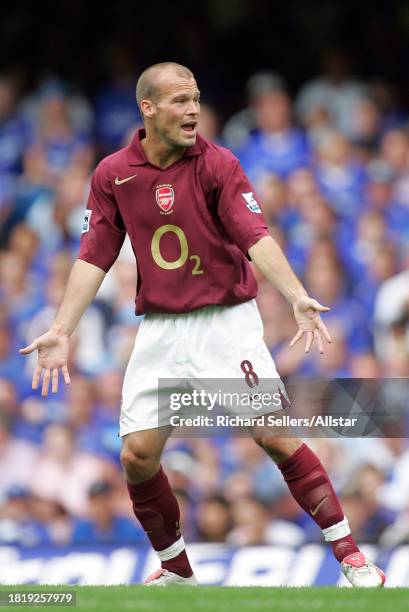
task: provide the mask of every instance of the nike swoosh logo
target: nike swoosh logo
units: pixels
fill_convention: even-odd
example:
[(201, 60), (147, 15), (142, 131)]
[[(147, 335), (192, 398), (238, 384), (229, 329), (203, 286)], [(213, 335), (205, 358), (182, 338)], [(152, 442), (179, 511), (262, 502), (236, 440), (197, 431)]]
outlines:
[(319, 509), (326, 500), (327, 500), (328, 496), (325, 496), (319, 503), (313, 511), (311, 508), (310, 512), (312, 516), (315, 516), (317, 513)]
[(115, 183), (116, 185), (120, 185), (132, 179), (138, 175), (136, 174), (131, 176), (130, 176), (123, 179), (119, 179), (119, 177), (116, 177), (115, 179)]

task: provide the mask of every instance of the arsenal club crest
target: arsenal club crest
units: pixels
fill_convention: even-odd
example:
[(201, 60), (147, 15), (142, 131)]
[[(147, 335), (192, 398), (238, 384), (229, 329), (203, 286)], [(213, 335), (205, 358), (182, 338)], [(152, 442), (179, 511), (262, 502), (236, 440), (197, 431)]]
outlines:
[(170, 214), (174, 211), (171, 210), (174, 202), (174, 190), (171, 184), (167, 184), (165, 185), (159, 185), (156, 189), (156, 201), (158, 205), (161, 210), (161, 214)]

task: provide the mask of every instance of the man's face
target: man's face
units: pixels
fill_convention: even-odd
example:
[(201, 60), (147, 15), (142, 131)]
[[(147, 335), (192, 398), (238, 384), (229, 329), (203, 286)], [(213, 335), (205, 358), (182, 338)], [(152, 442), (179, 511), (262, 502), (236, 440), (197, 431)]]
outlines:
[(188, 147), (194, 145), (196, 141), (198, 119), (200, 112), (200, 94), (195, 80), (181, 77), (174, 73), (169, 73), (158, 77), (155, 100), (150, 102), (150, 113), (151, 125), (161, 140), (172, 147)]

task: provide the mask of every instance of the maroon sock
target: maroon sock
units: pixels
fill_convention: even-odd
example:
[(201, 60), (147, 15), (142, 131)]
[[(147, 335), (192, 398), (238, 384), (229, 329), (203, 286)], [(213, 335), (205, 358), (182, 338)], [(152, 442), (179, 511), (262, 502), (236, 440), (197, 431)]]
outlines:
[(349, 531), (348, 525), (341, 526), (337, 529), (328, 529), (344, 521), (344, 514), (342, 508), (328, 476), (318, 457), (307, 445), (303, 444), (288, 460), (278, 466), (282, 473), (291, 493), (300, 506), (308, 513), (324, 532), (325, 539), (331, 542), (334, 555), (340, 563), (347, 555), (360, 551), (349, 533), (344, 533)]
[(175, 544), (181, 538), (180, 525), (180, 514), (178, 502), (169, 484), (168, 479), (161, 466), (159, 471), (150, 479), (136, 485), (127, 483), (129, 493), (132, 503), (134, 512), (148, 536), (153, 547), (160, 557), (172, 557), (161, 561), (161, 567), (184, 577), (190, 577), (193, 573), (185, 549), (177, 551), (177, 544), (174, 557), (171, 552), (162, 556), (161, 552)]

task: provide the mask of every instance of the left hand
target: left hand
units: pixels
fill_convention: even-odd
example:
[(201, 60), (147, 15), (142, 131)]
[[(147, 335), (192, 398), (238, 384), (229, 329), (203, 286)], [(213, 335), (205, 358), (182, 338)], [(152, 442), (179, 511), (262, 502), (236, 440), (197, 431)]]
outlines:
[(331, 343), (331, 337), (325, 325), (322, 321), (319, 313), (328, 311), (331, 309), (322, 305), (318, 301), (307, 296), (303, 296), (293, 303), (294, 315), (299, 328), (297, 333), (292, 340), (290, 344), (291, 348), (300, 340), (305, 333), (306, 335), (305, 353), (309, 352), (314, 340), (317, 341), (319, 352), (324, 354), (323, 337), (329, 343)]

